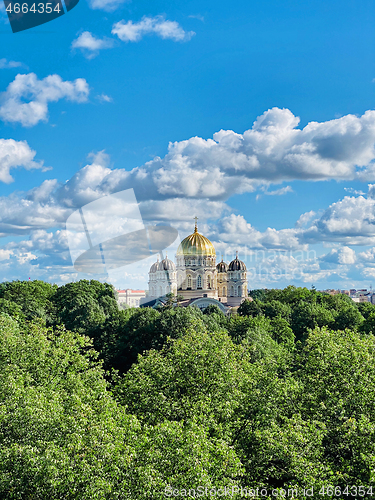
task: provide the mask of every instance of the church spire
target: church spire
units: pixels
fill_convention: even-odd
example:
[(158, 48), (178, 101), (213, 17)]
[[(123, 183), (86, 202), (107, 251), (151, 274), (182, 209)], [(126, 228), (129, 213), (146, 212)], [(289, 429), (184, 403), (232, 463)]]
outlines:
[(197, 224), (198, 218), (197, 215), (195, 218), (194, 216), (195, 224), (195, 228), (194, 232), (197, 233), (198, 232), (197, 228)]

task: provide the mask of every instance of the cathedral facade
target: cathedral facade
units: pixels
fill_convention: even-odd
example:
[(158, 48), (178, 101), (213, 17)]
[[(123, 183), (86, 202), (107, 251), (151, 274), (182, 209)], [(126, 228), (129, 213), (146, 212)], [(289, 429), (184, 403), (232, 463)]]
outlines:
[(235, 259), (228, 264), (222, 260), (216, 265), (216, 251), (210, 240), (198, 232), (196, 222), (194, 232), (182, 241), (177, 250), (175, 263), (167, 257), (154, 263), (151, 267), (149, 273), (149, 300), (164, 296), (168, 293), (181, 296), (190, 303), (194, 303), (203, 309), (204, 304), (215, 303), (223, 310), (227, 307), (239, 306), (248, 295), (247, 286), (247, 271), (244, 262), (238, 259), (238, 252)]

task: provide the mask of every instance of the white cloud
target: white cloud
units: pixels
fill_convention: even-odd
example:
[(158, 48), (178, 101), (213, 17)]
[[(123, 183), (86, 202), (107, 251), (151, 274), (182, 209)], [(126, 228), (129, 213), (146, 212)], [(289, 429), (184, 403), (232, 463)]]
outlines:
[(298, 228), (305, 226), (316, 214), (313, 210), (310, 211), (305, 213), (300, 216), (295, 225)]
[(19, 123), (26, 127), (34, 126), (41, 121), (48, 121), (48, 104), (63, 99), (80, 103), (87, 101), (89, 93), (89, 88), (85, 79), (80, 78), (73, 81), (63, 81), (59, 75), (51, 75), (41, 80), (33, 73), (27, 74), (18, 74), (14, 80), (8, 85), (7, 90), (0, 95), (0, 117), (4, 122)]
[(344, 265), (350, 265), (356, 263), (356, 254), (354, 250), (346, 246), (344, 246), (338, 249), (334, 248), (328, 254), (321, 256), (320, 260), (325, 262)]
[(9, 260), (12, 254), (14, 253), (11, 250), (7, 249), (1, 249), (0, 247), (0, 261), (2, 261)]
[(219, 222), (215, 231), (213, 232), (212, 237), (225, 243), (241, 245), (249, 249), (265, 248), (266, 249), (305, 249), (308, 247), (300, 243), (298, 239), (298, 231), (294, 228), (278, 230), (271, 228), (267, 228), (263, 233), (257, 230), (248, 223), (242, 215), (231, 214), (222, 218)]
[(24, 66), (23, 63), (14, 61), (9, 61), (5, 58), (1, 58), (0, 61), (0, 69), (11, 69)]
[(344, 190), (349, 193), (351, 194), (358, 195), (363, 195), (367, 194), (365, 192), (361, 190), (357, 190), (353, 188), (347, 187), (345, 187)]
[(274, 196), (281, 196), (286, 194), (290, 192), (294, 192), (291, 186), (290, 187), (289, 185), (282, 188), (276, 190), (270, 191), (267, 190), (267, 187), (262, 188), (263, 193), (256, 196), (256, 200), (258, 200), (263, 196), (261, 195)]
[(200, 21), (204, 22), (204, 16), (199, 14), (195, 14), (197, 15), (190, 15), (187, 17), (194, 19), (200, 20)]
[(103, 10), (107, 12), (113, 12), (124, 4), (129, 2), (131, 0), (88, 0), (89, 5), (91, 9), (98, 10)]
[(270, 196), (281, 196), (288, 193), (293, 192), (294, 192), (291, 186), (290, 187), (289, 185), (282, 188), (272, 191), (265, 191), (264, 194)]
[(112, 28), (112, 33), (118, 36), (123, 42), (139, 42), (146, 34), (154, 34), (163, 39), (170, 39), (176, 41), (189, 41), (195, 34), (193, 31), (187, 32), (175, 21), (166, 20), (164, 16), (148, 17), (144, 16), (141, 21), (137, 22), (130, 21), (126, 22), (122, 20), (114, 24)]
[(309, 243), (322, 242), (339, 242), (351, 245), (371, 245), (375, 244), (375, 199), (369, 198), (364, 198), (363, 196), (353, 197), (346, 196), (344, 199), (334, 203), (329, 206), (318, 219), (313, 222), (311, 226), (304, 231), (300, 233), (300, 238)]
[[(307, 259), (303, 265), (294, 267), (293, 258), (287, 265), (297, 271), (302, 269), (301, 282), (319, 283), (323, 280), (344, 283), (365, 277), (366, 269), (371, 267), (372, 254), (355, 256), (352, 245), (375, 245), (375, 187), (370, 183), (368, 196), (347, 196), (332, 204), (318, 215), (312, 210), (301, 215), (294, 228), (257, 230), (241, 215), (235, 214), (226, 202), (232, 195), (259, 189), (264, 193), (284, 194), (291, 189), (287, 187), (268, 191), (270, 185), (293, 179), (305, 180), (355, 178), (371, 171), (373, 148), (372, 140), (374, 116), (369, 111), (359, 118), (351, 116), (319, 124), (309, 124), (303, 130), (297, 129), (298, 120), (290, 111), (273, 109), (261, 116), (251, 129), (241, 134), (230, 131), (219, 131), (211, 140), (197, 137), (170, 144), (166, 155), (162, 158), (157, 157), (144, 165), (129, 171), (109, 168), (109, 158), (102, 152), (92, 157), (89, 163), (64, 184), (50, 179), (29, 192), (15, 194), (0, 199), (0, 231), (2, 235), (18, 234), (30, 235), (29, 244), (23, 243), (19, 250), (23, 254), (37, 255), (37, 263), (58, 268), (57, 272), (66, 276), (69, 272), (63, 244), (45, 233), (51, 230), (63, 232), (66, 219), (73, 210), (105, 195), (130, 188), (134, 189), (143, 219), (147, 222), (170, 222), (179, 229), (181, 236), (191, 231), (193, 215), (198, 215), (200, 230), (213, 241), (218, 252), (240, 249), (251, 251), (273, 249), (280, 250), (306, 251), (309, 244), (332, 244), (336, 247), (320, 259)], [(9, 259), (16, 259), (17, 247), (8, 247), (13, 253)], [(32, 235), (44, 230), (35, 240)], [(350, 143), (350, 151), (346, 147), (345, 142)], [(321, 171), (322, 162), (327, 166)]]
[[(275, 108), (268, 111), (256, 120), (252, 128), (241, 134), (230, 131), (221, 131), (215, 134), (211, 140), (195, 137), (170, 144), (166, 155), (162, 158), (157, 157), (142, 167), (135, 169), (131, 172), (117, 171), (111, 175), (107, 182), (113, 185), (118, 184), (122, 189), (143, 183), (145, 192), (150, 198), (182, 197), (220, 199), (225, 200), (235, 194), (254, 191), (258, 188), (267, 189), (271, 183), (279, 183), (283, 181), (302, 180), (354, 179), (365, 175), (371, 177), (371, 167), (375, 154), (375, 111), (368, 111), (361, 118), (349, 115), (336, 120), (320, 123), (311, 122), (302, 130), (296, 128), (300, 120), (289, 111)], [(275, 193), (284, 193), (276, 189)]]
[(344, 265), (353, 264), (356, 262), (356, 255), (354, 250), (346, 246), (343, 246), (339, 251), (339, 253), (338, 260), (340, 264), (346, 264)]
[(34, 159), (36, 152), (30, 148), (26, 141), (16, 141), (12, 139), (0, 139), (0, 182), (9, 183), (13, 182), (14, 180), (10, 173), (11, 169), (22, 167), (28, 170), (33, 169), (43, 169), (43, 164), (40, 162), (35, 162)]
[(370, 248), (365, 251), (359, 253), (359, 260), (365, 262), (371, 262), (375, 263), (375, 247), (371, 247), (373, 248)]
[(71, 45), (72, 49), (80, 49), (86, 58), (91, 59), (98, 55), (100, 50), (111, 48), (114, 44), (114, 40), (106, 38), (101, 39), (96, 37), (89, 32), (85, 31), (80, 34), (78, 38), (73, 41)]
[(101, 102), (113, 102), (113, 98), (105, 94), (99, 94), (101, 95), (97, 95), (96, 98)]

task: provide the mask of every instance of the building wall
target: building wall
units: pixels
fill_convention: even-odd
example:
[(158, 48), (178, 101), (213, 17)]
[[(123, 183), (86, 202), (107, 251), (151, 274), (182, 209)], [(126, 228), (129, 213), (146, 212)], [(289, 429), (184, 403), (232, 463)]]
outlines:
[(143, 290), (137, 290), (127, 289), (125, 290), (119, 290), (117, 291), (118, 295), (118, 303), (121, 304), (125, 304), (129, 306), (130, 307), (139, 307), (140, 305), (141, 300), (145, 298), (147, 293)]
[(167, 271), (159, 270), (154, 273), (149, 273), (149, 298), (155, 298), (163, 296), (169, 293), (177, 294), (177, 275), (176, 271)]
[(218, 292), (216, 262), (216, 256), (176, 256), (177, 280), (177, 293), (185, 298), (203, 297), (218, 298)]

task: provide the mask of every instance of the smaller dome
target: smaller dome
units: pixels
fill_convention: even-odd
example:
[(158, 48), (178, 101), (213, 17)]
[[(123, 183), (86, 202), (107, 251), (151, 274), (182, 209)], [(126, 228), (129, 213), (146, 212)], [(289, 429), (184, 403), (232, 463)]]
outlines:
[(236, 252), (236, 258), (229, 264), (228, 271), (246, 271), (246, 266), (243, 261), (239, 260), (238, 257), (238, 252)]
[(228, 265), (222, 260), (222, 261), (218, 263), (216, 267), (219, 274), (220, 273), (226, 273), (228, 269)]
[(156, 263), (155, 261), (154, 265), (153, 263), (150, 269), (149, 273), (155, 273), (158, 269), (159, 263), (160, 265), (159, 261), (159, 257)]
[(176, 269), (176, 267), (173, 261), (172, 261), (166, 257), (158, 264), (158, 270), (161, 271), (175, 271)]

